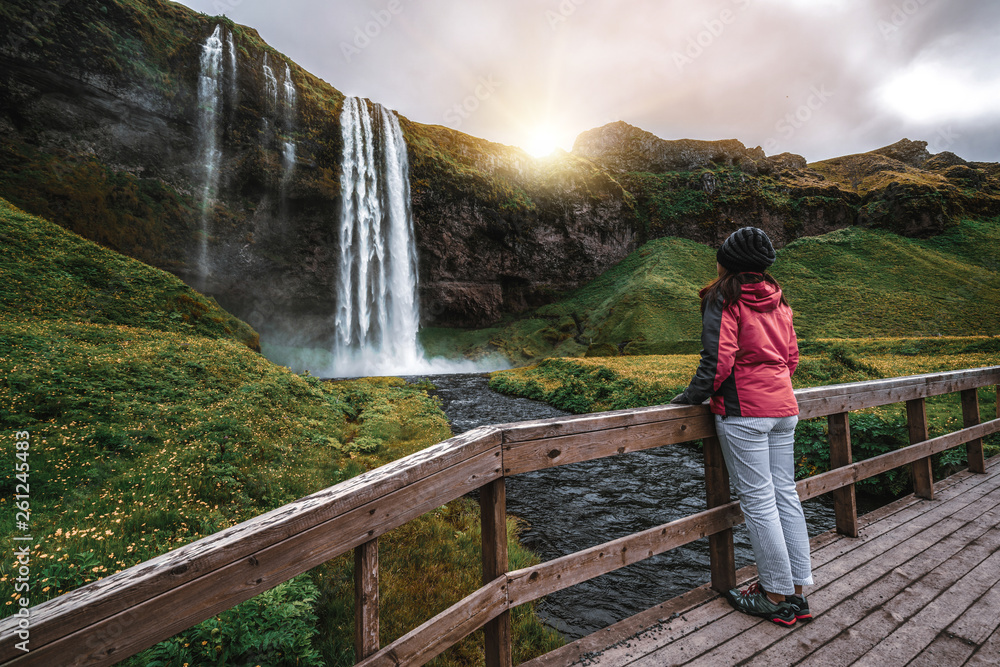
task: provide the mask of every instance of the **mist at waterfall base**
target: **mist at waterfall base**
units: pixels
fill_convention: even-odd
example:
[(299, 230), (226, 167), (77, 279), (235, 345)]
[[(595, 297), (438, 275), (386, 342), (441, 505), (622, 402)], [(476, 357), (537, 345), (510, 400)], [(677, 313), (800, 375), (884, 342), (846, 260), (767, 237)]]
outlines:
[(339, 254), (334, 316), (332, 320), (333, 344), (330, 350), (299, 348), (262, 342), (262, 352), (271, 360), (299, 371), (325, 377), (431, 374), (486, 371), (509, 367), (502, 359), (478, 361), (426, 357), (418, 339), (419, 315), (417, 255), (411, 207), (407, 148), (397, 116), (384, 106), (353, 97), (345, 99), (340, 117), (343, 143), (341, 178), (341, 208), (338, 223)]

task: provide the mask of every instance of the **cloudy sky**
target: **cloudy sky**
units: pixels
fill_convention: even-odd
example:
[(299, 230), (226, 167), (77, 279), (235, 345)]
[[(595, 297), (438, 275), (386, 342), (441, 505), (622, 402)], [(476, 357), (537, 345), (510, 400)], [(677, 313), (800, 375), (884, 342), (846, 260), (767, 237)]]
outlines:
[(477, 136), (543, 153), (554, 145), (569, 150), (579, 132), (621, 119), (665, 138), (736, 139), (774, 154), (790, 150), (811, 161), (873, 149), (905, 138), (926, 140), (932, 152), (950, 150), (969, 160), (1000, 161), (1000, 2), (994, 0), (398, 0), (184, 0), (184, 4), (210, 15), (222, 14), (257, 29), (272, 46), (348, 95), (372, 98), (419, 122), (446, 125)]

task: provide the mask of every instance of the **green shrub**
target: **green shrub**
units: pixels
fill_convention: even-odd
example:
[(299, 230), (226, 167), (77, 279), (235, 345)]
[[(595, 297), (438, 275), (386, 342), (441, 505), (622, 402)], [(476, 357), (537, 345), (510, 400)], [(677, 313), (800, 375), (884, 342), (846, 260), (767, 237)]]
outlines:
[(256, 596), (133, 657), (123, 664), (139, 667), (179, 667), (186, 664), (224, 667), (230, 665), (265, 665), (277, 667), (321, 666), (320, 652), (312, 646), (317, 633), (315, 605), (321, 593), (308, 575), (301, 575)]

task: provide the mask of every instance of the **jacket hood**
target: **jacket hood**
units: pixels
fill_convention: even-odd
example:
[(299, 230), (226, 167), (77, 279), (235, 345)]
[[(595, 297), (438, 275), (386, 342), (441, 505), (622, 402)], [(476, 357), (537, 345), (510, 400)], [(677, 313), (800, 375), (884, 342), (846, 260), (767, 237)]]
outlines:
[(742, 284), (742, 294), (740, 302), (754, 310), (762, 312), (768, 312), (774, 310), (780, 304), (782, 293), (781, 289), (765, 281), (755, 283)]

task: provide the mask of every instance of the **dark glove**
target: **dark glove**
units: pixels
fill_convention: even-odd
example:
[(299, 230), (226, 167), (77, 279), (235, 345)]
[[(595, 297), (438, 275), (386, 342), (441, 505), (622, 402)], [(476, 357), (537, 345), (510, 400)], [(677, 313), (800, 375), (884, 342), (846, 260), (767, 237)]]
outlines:
[(690, 405), (691, 403), (686, 396), (686, 392), (681, 392), (683, 393), (679, 394), (672, 399), (671, 398), (670, 404), (675, 404)]

